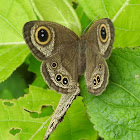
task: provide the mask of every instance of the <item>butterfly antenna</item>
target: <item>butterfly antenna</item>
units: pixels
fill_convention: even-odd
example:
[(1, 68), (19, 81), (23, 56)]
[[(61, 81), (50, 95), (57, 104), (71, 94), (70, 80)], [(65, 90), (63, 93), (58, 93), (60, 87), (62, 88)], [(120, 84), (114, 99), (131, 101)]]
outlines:
[(100, 16), (100, 15), (96, 16), (88, 25), (85, 29), (84, 28), (83, 34), (85, 34), (85, 32), (87, 29), (93, 22), (96, 18)]

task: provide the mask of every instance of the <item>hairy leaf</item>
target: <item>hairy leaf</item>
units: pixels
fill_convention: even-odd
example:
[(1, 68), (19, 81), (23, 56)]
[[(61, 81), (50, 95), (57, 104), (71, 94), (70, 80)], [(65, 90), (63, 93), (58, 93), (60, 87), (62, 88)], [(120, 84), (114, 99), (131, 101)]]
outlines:
[(87, 109), (88, 114), (89, 114), (91, 122), (95, 124), (95, 127), (97, 131), (98, 129), (100, 135), (107, 140), (125, 140), (132, 139), (139, 140), (140, 136), (140, 124), (139, 126), (140, 120), (140, 60), (140, 48), (130, 49), (131, 48), (128, 48), (124, 49), (114, 49), (112, 54), (108, 61), (109, 68), (110, 74), (109, 85), (108, 85), (106, 90), (104, 91), (102, 95), (96, 97), (92, 95), (87, 92), (87, 89), (83, 80), (81, 80), (81, 84), (82, 94), (84, 98), (84, 102)]

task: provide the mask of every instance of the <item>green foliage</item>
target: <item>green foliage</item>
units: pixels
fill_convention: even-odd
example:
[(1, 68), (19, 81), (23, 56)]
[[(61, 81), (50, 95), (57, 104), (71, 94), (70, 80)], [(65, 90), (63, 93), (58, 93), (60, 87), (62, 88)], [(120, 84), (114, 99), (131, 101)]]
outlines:
[(25, 0), (27, 1), (18, 0), (16, 1), (10, 0), (6, 1), (4, 0), (0, 0), (0, 82), (1, 82), (8, 78), (17, 67), (23, 63), (29, 52), (29, 51), (23, 40), (22, 34), (22, 30), (23, 26), (27, 21), (36, 19), (35, 15), (33, 11), (29, 2), (29, 1)]
[(68, 0), (60, 0), (62, 1), (54, 0), (40, 0), (42, 1), (38, 0), (31, 0), (31, 2), (33, 6), (33, 8), (36, 14), (39, 18), (39, 19), (43, 20), (52, 21), (63, 25), (69, 28), (74, 31), (77, 35), (80, 35), (81, 33), (81, 25), (77, 16), (75, 12), (72, 7), (71, 7), (67, 1)]
[(90, 122), (86, 113), (84, 105), (82, 102), (83, 97), (77, 97), (66, 114), (64, 121), (57, 127), (55, 132), (50, 136), (50, 140), (63, 140), (61, 139), (68, 140), (79, 140), (83, 139), (92, 140), (96, 140), (97, 138), (97, 134), (95, 130), (94, 131), (93, 126)]
[[(33, 112), (35, 113), (41, 114), (42, 110), (41, 111), (42, 106), (52, 106), (54, 110), (55, 109), (57, 105), (60, 98), (60, 95), (55, 92), (50, 90), (46, 90), (38, 87), (32, 86), (30, 86), (29, 90), (29, 94), (24, 95), (24, 97), (20, 97), (17, 101), (17, 99), (9, 100), (0, 100), (1, 111), (2, 113), (0, 116), (1, 124), (0, 122), (1, 132), (1, 138), (4, 140), (8, 140), (8, 139), (12, 140), (19, 139), (30, 139), (30, 138), (39, 140), (40, 138), (43, 139), (43, 134), (44, 136), (47, 127), (50, 120), (50, 115), (53, 113), (47, 114), (45, 115), (47, 116), (39, 117), (40, 118), (33, 116)], [(19, 134), (15, 135), (14, 136), (15, 130), (13, 133), (12, 129), (18, 129), (22, 131)], [(5, 105), (5, 102), (8, 102), (13, 105), (10, 105), (6, 103)], [(51, 112), (53, 111), (49, 109), (48, 111)], [(8, 132), (10, 131), (11, 133)]]
[[(114, 48), (111, 56), (107, 62), (109, 67), (110, 75), (109, 84), (104, 92), (101, 96), (96, 97), (88, 93), (83, 76), (80, 80), (81, 92), (82, 97), (78, 97), (71, 106), (66, 115), (63, 122), (58, 125), (55, 132), (50, 136), (49, 140), (59, 140), (64, 139), (71, 140), (77, 140), (81, 139), (94, 140), (98, 139), (97, 133), (93, 128), (93, 124), (95, 129), (99, 132), (99, 135), (107, 140), (116, 140), (120, 139), (124, 140), (133, 139), (138, 140), (140, 136), (139, 132), (140, 114), (139, 108), (140, 96), (140, 48), (129, 49), (136, 46), (140, 46), (140, 29), (139, 24), (140, 2), (137, 0), (113, 0), (66, 0), (23, 0), (6, 0), (0, 0), (0, 83), (0, 109), (1, 113), (0, 120), (0, 127), (1, 131), (0, 136), (1, 140), (33, 139), (38, 140), (43, 139), (46, 130), (50, 121), (51, 116), (57, 105), (61, 95), (54, 91), (50, 90), (42, 78), (40, 71), (40, 64), (42, 63), (35, 59), (32, 55), (28, 55), (29, 51), (22, 37), (22, 30), (23, 26), (27, 21), (36, 20), (46, 20), (56, 22), (65, 26), (73, 30), (76, 34), (80, 36), (81, 32), (88, 26), (91, 20), (108, 17), (113, 21), (115, 28), (115, 39)], [(26, 67), (20, 66), (23, 62)]]
[(41, 74), (40, 69), (41, 62), (36, 59), (33, 55), (30, 55), (28, 59), (29, 61), (29, 65), (28, 70), (31, 72), (35, 73), (36, 75), (35, 79), (32, 84), (32, 85), (42, 87), (46, 87), (46, 84)]
[(140, 102), (140, 74), (140, 48), (135, 48), (134, 50), (129, 48), (124, 48), (126, 49), (116, 49), (113, 51), (111, 56), (107, 62), (108, 62), (110, 74), (109, 84), (107, 87), (106, 91), (100, 96), (96, 97), (88, 93), (87, 92), (86, 86), (84, 81), (82, 77), (81, 82), (81, 88), (82, 92), (81, 92), (84, 99), (85, 104), (92, 123), (95, 124), (95, 129), (99, 131), (100, 135), (107, 140), (127, 140), (132, 139), (139, 140), (140, 136), (139, 129), (140, 131), (140, 125), (139, 127), (140, 119), (140, 108), (139, 110)]
[(24, 95), (24, 89), (28, 87), (28, 86), (24, 78), (20, 77), (24, 75), (22, 75), (17, 71), (15, 71), (9, 78), (0, 84), (0, 98), (5, 99), (10, 99), (17, 98)]
[(95, 20), (99, 19), (100, 18), (109, 18), (113, 21), (115, 29), (115, 38), (114, 47), (123, 47), (123, 48), (127, 46), (131, 47), (138, 46), (140, 45), (140, 27), (138, 23), (140, 22), (139, 14), (137, 13), (140, 13), (140, 1), (138, 0), (120, 0), (118, 3), (118, 0), (76, 0), (79, 2), (83, 9), (90, 19), (94, 19), (97, 15), (98, 16)]
[[(0, 117), (1, 123), (1, 138), (4, 140), (27, 139), (31, 139), (36, 140), (43, 139), (44, 136), (49, 123), (50, 122), (53, 111), (56, 107), (60, 98), (60, 94), (56, 93), (55, 91), (43, 89), (38, 87), (33, 86), (29, 86), (29, 94), (24, 95), (24, 97), (20, 97), (17, 101), (16, 99), (10, 100), (0, 100), (0, 103), (2, 115)], [(71, 107), (66, 115), (65, 120), (62, 125), (59, 126), (58, 131), (52, 135), (50, 139), (56, 139), (54, 140), (63, 139), (65, 133), (65, 138), (69, 137), (71, 139), (76, 140), (80, 138), (91, 139), (96, 139), (97, 135), (92, 126), (86, 114), (85, 108), (82, 102), (82, 97), (78, 97), (77, 99)], [(84, 126), (79, 129), (77, 134), (77, 128), (80, 126)], [(65, 131), (64, 133), (64, 129), (65, 127)], [(20, 129), (20, 134), (19, 132)]]

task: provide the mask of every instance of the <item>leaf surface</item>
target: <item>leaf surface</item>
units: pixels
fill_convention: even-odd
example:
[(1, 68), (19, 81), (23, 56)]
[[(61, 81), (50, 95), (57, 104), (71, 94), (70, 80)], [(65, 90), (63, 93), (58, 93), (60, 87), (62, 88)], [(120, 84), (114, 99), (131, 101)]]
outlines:
[(25, 1), (19, 0), (15, 1), (11, 0), (5, 1), (6, 0), (1, 0), (0, 3), (0, 82), (3, 81), (8, 78), (17, 67), (23, 63), (26, 57), (29, 53), (29, 51), (23, 40), (22, 34), (22, 30), (23, 26), (27, 21), (36, 19), (36, 17), (29, 2), (30, 1)]
[[(1, 133), (0, 134), (1, 140), (6, 140), (11, 139), (9, 140), (22, 139), (24, 140), (29, 139), (36, 140), (43, 139), (44, 136), (51, 118), (52, 112), (52, 110), (55, 110), (60, 98), (60, 94), (59, 94), (54, 91), (50, 90), (46, 90), (38, 87), (32, 86), (30, 86), (29, 90), (29, 94), (24, 95), (24, 97), (21, 97), (17, 100), (0, 100), (0, 112), (3, 112), (0, 117), (0, 123)], [(75, 140), (85, 138), (92, 139), (96, 139), (97, 135), (96, 131), (93, 129), (92, 125), (88, 119), (87, 114), (86, 116), (85, 108), (82, 102), (82, 97), (77, 97), (77, 98), (72, 105), (68, 112), (64, 118), (64, 120), (61, 124), (52, 135), (49, 140), (54, 139), (59, 140), (57, 139), (62, 139), (63, 137)], [(49, 107), (44, 111), (48, 113), (44, 116), (45, 115), (36, 115), (38, 114), (42, 114), (41, 112), (41, 108), (45, 106)], [(51, 109), (50, 106), (53, 108)], [(78, 134), (77, 132), (78, 129)]]
[[(140, 44), (140, 27), (138, 23), (140, 22), (139, 14), (137, 13), (140, 13), (140, 1), (138, 0), (98, 0), (78, 0), (78, 1), (83, 8), (83, 9), (88, 16), (91, 20), (95, 18), (95, 20), (102, 18), (109, 18), (113, 21), (115, 29), (115, 38), (114, 47), (121, 47), (123, 48), (128, 46), (129, 47), (139, 46)], [(99, 17), (96, 17), (97, 16)]]
[(138, 140), (140, 137), (140, 116), (140, 81), (140, 48), (130, 49), (131, 48), (127, 48), (123, 49), (114, 49), (111, 56), (107, 62), (108, 62), (110, 74), (109, 85), (108, 85), (106, 90), (104, 91), (102, 95), (96, 97), (88, 93), (84, 82), (84, 81), (83, 77), (81, 81), (81, 86), (82, 94), (84, 98), (84, 102), (86, 107), (92, 123), (95, 124), (95, 129), (99, 131), (100, 136), (106, 139), (107, 140), (124, 140), (133, 139)]
[(22, 43), (18, 45), (14, 44), (8, 45), (4, 45), (6, 44), (0, 46), (0, 82), (3, 81), (9, 77), (12, 73), (20, 64), (24, 62), (25, 59), (29, 52), (28, 48), (27, 47), (24, 43), (22, 45)]
[[(5, 5), (5, 0), (1, 0), (0, 3), (0, 55), (0, 82), (1, 82), (8, 78), (16, 68), (22, 64), (29, 53), (29, 50), (26, 45), (23, 39), (22, 32), (23, 27), (26, 22), (33, 20), (37, 20), (37, 18), (43, 20), (47, 20), (57, 22), (62, 24), (75, 31), (79, 36), (81, 32), (81, 26), (78, 18), (75, 11), (72, 8), (66, 0), (62, 1), (62, 3), (49, 0), (48, 1), (40, 0), (41, 1), (33, 0), (30, 1), (26, 0), (25, 1), (19, 0), (15, 1), (11, 0), (8, 0)], [(47, 13), (46, 11), (47, 8)]]
[(67, 27), (73, 31), (78, 35), (82, 34), (81, 33), (81, 25), (75, 11), (74, 10), (71, 6), (67, 1), (68, 0), (61, 0), (61, 2), (57, 0), (39, 0), (41, 1), (35, 0), (31, 0), (31, 2), (35, 11), (37, 15), (41, 20), (45, 20), (55, 22), (63, 25)]

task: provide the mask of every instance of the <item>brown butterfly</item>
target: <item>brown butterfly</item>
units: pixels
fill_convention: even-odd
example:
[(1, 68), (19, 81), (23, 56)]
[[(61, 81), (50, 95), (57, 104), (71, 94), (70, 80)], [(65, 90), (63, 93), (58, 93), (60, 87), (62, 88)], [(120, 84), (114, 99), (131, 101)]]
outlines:
[(88, 30), (86, 34), (82, 34), (80, 38), (73, 32), (69, 29), (59, 24), (53, 22), (45, 21), (33, 21), (27, 22), (24, 26), (23, 31), (23, 35), (26, 42), (29, 48), (32, 53), (38, 60), (42, 61), (41, 69), (42, 75), (47, 84), (53, 89), (58, 92), (63, 93), (59, 103), (57, 108), (53, 116), (47, 131), (44, 139), (48, 138), (50, 134), (61, 120), (74, 99), (80, 92), (78, 81), (79, 77), (84, 73), (85, 78), (88, 91), (92, 94), (99, 95), (105, 90), (108, 83), (109, 73), (107, 64), (105, 60), (110, 56), (114, 39), (114, 28), (112, 23), (110, 19), (105, 18), (96, 21)]

